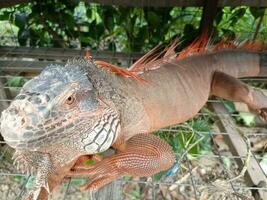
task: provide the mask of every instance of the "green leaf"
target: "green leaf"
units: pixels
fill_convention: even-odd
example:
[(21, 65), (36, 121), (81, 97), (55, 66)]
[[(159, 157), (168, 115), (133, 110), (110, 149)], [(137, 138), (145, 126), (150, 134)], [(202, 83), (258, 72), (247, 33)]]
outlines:
[(123, 180), (125, 181), (129, 181), (132, 180), (132, 176), (123, 176)]
[(140, 190), (140, 186), (138, 185), (137, 184), (135, 188), (132, 192), (131, 195), (133, 195), (136, 199), (140, 199), (140, 195), (141, 191)]
[(231, 113), (237, 112), (236, 111), (235, 106), (233, 102), (229, 101), (223, 101), (223, 103), (227, 110)]
[(230, 169), (232, 163), (231, 159), (227, 157), (223, 157), (222, 159), (224, 164), (227, 168), (228, 169)]
[(86, 179), (82, 178), (72, 178), (71, 180), (71, 184), (77, 185), (81, 185), (86, 183)]
[(246, 126), (253, 126), (255, 123), (256, 118), (255, 115), (252, 114), (247, 112), (240, 112), (239, 115), (240, 117), (243, 121)]
[(158, 181), (162, 178), (161, 177), (165, 175), (167, 171), (162, 171), (158, 173), (153, 175), (153, 178), (152, 176), (153, 181)]
[(14, 77), (10, 79), (7, 81), (7, 83), (9, 87), (21, 87), (26, 81), (26, 79), (22, 77)]
[(0, 20), (9, 20), (10, 18), (11, 13), (4, 11), (6, 12), (1, 13), (0, 16)]
[(239, 19), (241, 19), (244, 15), (246, 11), (246, 8), (242, 8), (235, 10), (232, 15), (230, 19), (230, 22), (231, 26), (235, 25)]
[(84, 164), (87, 165), (91, 165), (96, 163), (96, 161), (92, 160), (88, 160), (84, 161)]

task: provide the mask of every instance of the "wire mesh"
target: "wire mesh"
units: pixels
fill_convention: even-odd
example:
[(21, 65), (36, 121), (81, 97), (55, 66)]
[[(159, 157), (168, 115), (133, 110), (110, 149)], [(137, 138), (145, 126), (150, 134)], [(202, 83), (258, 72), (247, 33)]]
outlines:
[[(225, 135), (231, 134), (217, 129), (209, 131), (194, 131), (194, 133), (200, 137), (208, 137), (211, 142), (215, 144), (211, 152), (188, 153), (186, 149), (182, 152), (176, 153), (177, 159), (181, 161), (179, 171), (172, 177), (167, 177), (163, 176), (161, 179), (151, 178), (133, 178), (125, 177), (118, 180), (123, 188), (122, 195), (124, 199), (201, 199), (204, 191), (214, 188), (213, 182), (216, 178), (232, 179), (239, 174), (235, 160), (239, 159), (243, 161), (247, 159), (246, 155), (242, 156), (229, 154), (229, 149), (224, 150), (218, 149), (218, 137)], [(17, 39), (16, 32), (10, 23), (10, 28), (13, 32), (13, 36), (7, 39), (12, 39), (12, 44), (17, 46), (0, 47), (0, 79), (3, 83), (0, 92), (9, 93), (8, 98), (0, 98), (0, 105), (5, 102), (10, 103), (15, 94), (19, 91), (20, 87), (9, 86), (7, 81), (15, 77), (29, 79), (38, 74), (42, 68), (51, 63), (63, 63), (69, 58), (84, 55), (84, 50), (76, 50), (53, 48), (42, 48), (20, 47)], [(21, 199), (24, 191), (31, 184), (32, 178), (17, 171), (11, 163), (12, 150), (6, 145), (4, 141), (0, 141), (1, 150), (0, 155), (0, 192), (2, 193), (0, 199)], [(94, 199), (95, 197), (89, 192), (80, 193), (78, 189), (78, 185), (87, 181), (83, 179), (70, 179), (65, 182), (63, 189), (60, 192), (60, 197), (54, 197), (54, 199)], [(129, 66), (142, 54), (96, 51), (91, 53), (95, 59), (101, 59), (117, 63), (127, 64)], [(267, 191), (266, 187), (246, 185), (246, 180), (242, 178), (235, 181), (229, 182), (230, 188), (236, 195), (231, 199), (245, 199), (244, 195), (238, 196), (238, 194), (245, 194), (248, 198), (252, 197), (251, 190)], [(186, 123), (159, 130), (162, 134), (179, 135), (179, 131), (189, 135), (192, 132)], [(216, 164), (214, 167), (220, 168), (222, 174), (210, 175), (214, 177), (206, 177), (208, 172), (203, 172), (202, 159), (206, 162), (212, 159)], [(197, 117), (203, 117), (212, 115), (212, 117), (236, 118), (240, 115), (236, 113), (222, 114), (214, 113), (207, 113), (202, 110)], [(188, 11), (183, 13), (183, 16), (179, 16), (185, 23), (202, 14), (201, 9), (197, 11)], [(247, 138), (260, 137), (266, 138), (267, 131), (263, 129), (256, 130), (252, 129), (246, 131)], [(252, 82), (267, 82), (266, 78), (247, 78), (243, 81)], [(208, 104), (225, 104), (221, 99), (209, 99)], [(261, 166), (259, 162), (266, 158), (260, 154), (253, 154), (251, 155), (256, 158), (259, 166)], [(245, 34), (252, 35), (256, 32), (250, 31), (246, 32), (240, 29), (240, 33)], [(4, 32), (0, 36), (0, 40), (8, 38)], [(208, 179), (205, 183), (201, 182), (203, 177)], [(265, 30), (258, 34), (265, 34)], [(192, 19), (187, 19), (189, 14)], [(234, 166), (229, 168), (229, 163)], [(176, 31), (182, 31), (183, 27)], [(5, 166), (6, 160), (8, 164)]]
[[(202, 153), (189, 153), (185, 151), (181, 153), (176, 153), (177, 158), (180, 158), (184, 152), (184, 156), (181, 162), (184, 169), (178, 171), (178, 178), (182, 179), (189, 172), (188, 180), (184, 182), (180, 182), (174, 179), (170, 181), (168, 178), (163, 178), (159, 180), (148, 179), (128, 179), (123, 178), (119, 180), (125, 190), (123, 193), (125, 199), (129, 198), (129, 191), (128, 187), (132, 186), (134, 191), (141, 188), (146, 188), (146, 199), (160, 199), (160, 192), (165, 191), (164, 188), (175, 188), (174, 191), (187, 191), (188, 198), (196, 199), (200, 199), (204, 189), (211, 188), (212, 187), (211, 183), (204, 184), (200, 182), (196, 171), (199, 167), (193, 162), (192, 157), (199, 159), (205, 158), (209, 160), (213, 159), (217, 160), (222, 168), (222, 172), (226, 179), (230, 179), (238, 175), (237, 172), (233, 173), (229, 173), (229, 166), (226, 166), (225, 160), (230, 160), (231, 163), (235, 163), (234, 159), (246, 160), (246, 156), (239, 156), (228, 154), (217, 149), (214, 149), (212, 154)], [(16, 199), (20, 199), (23, 193), (23, 190), (29, 185), (31, 180), (29, 176), (22, 174), (17, 171), (4, 171), (7, 169), (1, 169), (0, 173), (0, 177), (8, 177), (15, 182), (19, 183), (18, 186), (17, 192), (13, 197)], [(61, 194), (61, 199), (70, 199), (74, 192), (77, 198), (79, 194), (81, 199), (90, 198), (88, 193), (79, 193), (77, 182), (82, 184), (85, 180), (73, 179), (73, 181), (69, 180), (65, 183), (65, 187)], [(188, 124), (180, 124), (173, 127), (161, 129), (161, 132), (167, 134), (178, 135), (177, 129), (182, 130), (183, 133), (189, 134), (192, 132), (188, 128)], [(208, 136), (215, 143), (214, 138), (223, 135), (228, 135), (229, 133), (216, 130), (212, 130), (210, 131), (195, 131), (194, 133), (202, 137)], [(14, 58), (10, 59), (15, 49), (13, 47), (12, 50), (2, 53), (0, 57), (2, 59), (8, 60), (9, 66), (14, 65)], [(22, 69), (20, 69), (16, 72), (6, 73), (1, 75), (1, 79), (7, 80), (13, 77), (25, 77), (21, 73)], [(247, 137), (263, 136), (267, 136), (267, 132), (263, 129), (258, 132), (254, 132), (252, 129), (246, 132)], [(240, 190), (240, 180), (229, 183), (234, 193), (239, 194)], [(3, 160), (7, 158), (10, 153), (9, 147), (5, 146), (1, 150), (0, 160)], [(243, 184), (241, 188), (249, 193), (251, 189), (266, 190), (264, 187), (254, 187)], [(15, 90), (15, 94), (21, 87), (16, 87), (8, 86), (6, 81), (1, 91), (6, 91)], [(224, 114), (213, 113), (214, 116), (226, 117), (231, 117), (233, 118), (239, 116), (236, 113)], [(34, 49), (20, 53), (23, 55), (16, 55), (16, 60), (22, 59), (27, 57), (27, 53), (31, 53), (35, 50)], [(210, 99), (208, 103), (222, 104), (225, 102), (220, 99)], [(131, 56), (123, 55), (120, 59), (126, 59), (131, 62), (132, 62), (136, 59)], [(204, 117), (210, 115), (210, 114), (201, 111), (197, 116)], [(253, 79), (245, 79), (245, 81), (267, 81), (267, 79)], [(1, 98), (0, 102), (10, 102), (13, 98)], [(255, 155), (256, 159), (259, 161), (265, 158), (259, 155)], [(111, 55), (110, 59), (114, 61), (118, 58), (115, 53), (113, 58)], [(42, 70), (33, 65), (37, 69), (35, 72)], [(5, 145), (5, 141), (1, 141), (1, 145)], [(6, 193), (8, 199), (10, 194)], [(41, 66), (43, 61), (39, 61)], [(50, 57), (49, 53), (45, 56)], [(236, 196), (237, 200), (240, 197)], [(30, 75), (27, 79), (32, 77)], [(62, 60), (65, 60), (63, 56)], [(141, 198), (140, 196), (136, 198)]]

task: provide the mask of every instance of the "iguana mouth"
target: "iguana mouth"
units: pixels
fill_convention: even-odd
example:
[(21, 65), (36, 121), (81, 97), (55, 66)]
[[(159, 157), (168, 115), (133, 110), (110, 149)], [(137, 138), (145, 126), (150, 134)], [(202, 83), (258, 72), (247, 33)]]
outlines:
[[(65, 136), (69, 136), (65, 138), (70, 137), (75, 134), (74, 128), (81, 123), (83, 123), (79, 120), (76, 120), (76, 121), (56, 127), (56, 126), (52, 124), (48, 129), (27, 130), (27, 128), (19, 132), (14, 133), (10, 132), (9, 133), (8, 135), (4, 133), (3, 135), (5, 139), (6, 142), (12, 147), (20, 150), (25, 149), (35, 149), (52, 144), (57, 139), (61, 137), (62, 137), (62, 133), (64, 132)], [(23, 139), (22, 139), (17, 135), (21, 135)], [(57, 123), (62, 125), (64, 123)], [(63, 141), (65, 137), (61, 139)]]
[[(79, 126), (90, 128), (91, 123), (92, 125), (96, 118), (85, 114), (83, 116), (79, 116), (78, 113), (73, 112), (68, 114), (63, 114), (65, 113), (58, 114), (54, 117), (48, 118), (45, 120), (39, 120), (40, 116), (37, 115), (32, 111), (26, 115), (23, 111), (19, 110), (14, 104), (2, 113), (1, 120), (1, 132), (6, 142), (12, 147), (21, 150), (32, 150), (37, 149), (53, 144), (60, 138), (61, 142), (71, 137), (76, 134), (81, 132), (83, 130), (79, 130)], [(64, 132), (64, 137), (61, 136)]]

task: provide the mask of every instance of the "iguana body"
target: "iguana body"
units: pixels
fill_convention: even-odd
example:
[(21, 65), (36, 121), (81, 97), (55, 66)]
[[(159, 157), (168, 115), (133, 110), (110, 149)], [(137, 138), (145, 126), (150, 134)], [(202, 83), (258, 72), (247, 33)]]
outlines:
[[(175, 157), (170, 146), (164, 141), (150, 133), (160, 128), (184, 122), (196, 115), (206, 102), (211, 94), (230, 100), (243, 102), (266, 119), (267, 98), (260, 92), (249, 87), (236, 79), (240, 77), (257, 76), (267, 76), (267, 54), (236, 50), (226, 50), (212, 53), (208, 53), (177, 59), (174, 53), (144, 64), (151, 67), (133, 78), (112, 73), (94, 64), (92, 60), (85, 59), (71, 60), (65, 67), (59, 66), (51, 66), (47, 68), (36, 78), (26, 83), (19, 95), (3, 113), (1, 119), (1, 132), (8, 144), (16, 149), (16, 156), (23, 169), (37, 173), (37, 187), (34, 194), (36, 198), (41, 187), (47, 187), (47, 177), (67, 164), (72, 162), (82, 155), (91, 155), (105, 151), (111, 146), (118, 150), (116, 154), (89, 166), (77, 165), (75, 169), (69, 172), (67, 176), (90, 176), (90, 181), (81, 188), (96, 190), (111, 181), (125, 174), (137, 176), (148, 176), (171, 167), (175, 161)], [(137, 78), (146, 81), (138, 81)]]

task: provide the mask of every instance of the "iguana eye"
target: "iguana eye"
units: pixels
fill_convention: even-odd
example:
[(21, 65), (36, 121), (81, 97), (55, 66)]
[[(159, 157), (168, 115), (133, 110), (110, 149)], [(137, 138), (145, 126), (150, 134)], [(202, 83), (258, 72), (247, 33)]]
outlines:
[(72, 95), (68, 97), (65, 102), (67, 105), (72, 105), (75, 101), (75, 97)]

